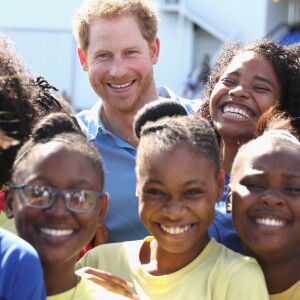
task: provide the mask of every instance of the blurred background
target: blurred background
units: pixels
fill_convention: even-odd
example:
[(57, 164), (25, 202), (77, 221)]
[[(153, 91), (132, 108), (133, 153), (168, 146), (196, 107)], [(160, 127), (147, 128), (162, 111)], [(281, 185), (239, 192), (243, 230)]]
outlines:
[[(165, 85), (171, 88), (175, 93), (192, 99), (201, 97), (202, 88), (210, 68), (222, 43), (231, 40), (238, 40), (244, 43), (250, 42), (262, 37), (269, 36), (275, 41), (286, 45), (300, 41), (300, 0), (173, 0), (155, 0), (161, 19), (158, 35), (161, 41), (161, 51), (159, 61), (155, 68), (155, 77), (157, 85)], [(0, 0), (0, 30), (14, 41), (23, 59), (27, 64), (33, 74), (37, 76), (42, 75), (52, 84), (59, 88), (59, 93), (71, 101), (73, 108), (76, 112), (90, 107), (97, 101), (97, 97), (89, 85), (87, 73), (82, 71), (77, 55), (77, 46), (73, 37), (71, 28), (72, 16), (82, 0), (53, 0), (49, 1), (27, 0)]]

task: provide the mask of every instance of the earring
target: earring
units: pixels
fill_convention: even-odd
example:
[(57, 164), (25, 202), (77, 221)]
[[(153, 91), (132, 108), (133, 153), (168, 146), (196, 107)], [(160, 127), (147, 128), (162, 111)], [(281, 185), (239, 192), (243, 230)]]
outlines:
[(231, 213), (232, 211), (232, 203), (230, 197), (231, 197), (231, 193), (229, 193), (228, 195), (227, 193), (226, 202), (226, 213)]

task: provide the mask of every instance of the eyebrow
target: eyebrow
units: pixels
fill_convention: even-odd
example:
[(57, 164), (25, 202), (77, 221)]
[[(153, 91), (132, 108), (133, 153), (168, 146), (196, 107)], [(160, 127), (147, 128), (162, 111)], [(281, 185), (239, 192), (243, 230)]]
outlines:
[[(267, 173), (262, 172), (264, 171), (260, 171), (256, 170), (258, 171), (250, 174), (245, 175), (243, 178), (257, 177), (263, 177), (267, 176), (268, 178), (269, 174)], [(300, 175), (299, 174), (289, 173), (282, 173), (282, 176), (289, 179), (300, 179)]]
[(257, 80), (265, 82), (269, 84), (274, 88), (275, 88), (275, 86), (274, 82), (264, 77), (259, 76), (255, 76), (254, 79)]
[[(53, 185), (49, 183), (49, 179), (48, 177), (43, 175), (40, 175), (36, 177), (29, 178), (30, 180), (28, 181), (32, 181), (32, 180), (36, 181), (36, 180), (45, 182), (47, 183), (40, 183), (37, 185), (47, 185), (51, 186)], [(78, 179), (80, 180), (76, 180), (72, 182), (70, 182), (72, 186), (73, 185), (79, 185), (84, 184), (84, 185), (86, 184), (90, 186), (90, 182), (88, 180), (84, 179)]]
[[(191, 179), (193, 180), (189, 180), (183, 183), (185, 184), (182, 185), (186, 186), (194, 184), (205, 184), (205, 182), (198, 179)], [(150, 178), (146, 180), (146, 183), (152, 183), (163, 184), (163, 182), (157, 179), (151, 178)]]

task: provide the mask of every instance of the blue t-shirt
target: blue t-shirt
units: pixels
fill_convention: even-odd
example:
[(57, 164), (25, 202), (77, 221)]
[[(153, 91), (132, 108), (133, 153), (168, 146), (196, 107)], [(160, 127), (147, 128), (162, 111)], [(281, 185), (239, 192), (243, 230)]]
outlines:
[(45, 300), (46, 296), (42, 267), (37, 253), (31, 245), (14, 234), (0, 228), (0, 300)]
[[(105, 183), (104, 190), (109, 193), (109, 199), (107, 215), (105, 222), (110, 231), (111, 242), (118, 242), (143, 239), (150, 234), (140, 221), (138, 213), (138, 200), (135, 194), (136, 190), (135, 160), (136, 158), (136, 148), (126, 142), (110, 132), (105, 128), (100, 118), (100, 113), (102, 105), (101, 100), (93, 106), (91, 110), (85, 110), (76, 115), (79, 124), (87, 137), (97, 148), (104, 162), (105, 174)], [(226, 246), (230, 246), (230, 242), (227, 243), (227, 236), (237, 235), (232, 225), (231, 215), (216, 212), (215, 225), (214, 223), (209, 231), (210, 236), (215, 237), (216, 241), (223, 242)], [(165, 87), (158, 87), (159, 96), (176, 100), (180, 103), (185, 106), (189, 114), (197, 113), (202, 103), (202, 100), (189, 100), (178, 97), (169, 89)], [(234, 244), (230, 249), (237, 250)]]

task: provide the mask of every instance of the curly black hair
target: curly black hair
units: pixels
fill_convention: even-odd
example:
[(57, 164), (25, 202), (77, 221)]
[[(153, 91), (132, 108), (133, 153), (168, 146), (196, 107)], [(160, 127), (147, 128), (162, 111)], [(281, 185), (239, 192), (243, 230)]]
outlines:
[[(37, 89), (30, 84), (30, 76), (25, 65), (20, 59), (16, 48), (11, 40), (3, 35), (0, 34), (0, 129), (3, 134), (2, 136), (5, 136), (14, 142), (5, 147), (1, 147), (0, 156), (0, 189), (9, 181), (11, 168), (16, 154), (23, 142), (27, 140), (30, 134), (35, 112), (33, 105), (31, 101), (37, 94)], [(4, 142), (4, 138), (2, 138), (0, 142)]]
[[(11, 169), (17, 152), (22, 145), (30, 136), (33, 125), (39, 120), (50, 113), (61, 111), (72, 116), (75, 122), (75, 118), (71, 106), (63, 97), (56, 93), (58, 89), (49, 84), (47, 80), (40, 76), (35, 79), (28, 70), (25, 64), (20, 58), (20, 56), (12, 40), (0, 33), (0, 130), (1, 134), (0, 143), (0, 190), (10, 181)], [(80, 126), (76, 123), (78, 128)]]
[(184, 107), (182, 108), (180, 104), (176, 104), (169, 101), (156, 101), (151, 104), (146, 105), (137, 115), (134, 122), (135, 126), (135, 131), (140, 140), (137, 152), (137, 168), (142, 166), (149, 155), (156, 151), (164, 151), (173, 149), (175, 147), (185, 147), (191, 152), (204, 154), (211, 161), (215, 168), (217, 176), (220, 170), (220, 164), (219, 147), (217, 139), (213, 129), (208, 121), (198, 115), (188, 116)]
[(276, 43), (267, 38), (264, 38), (243, 47), (242, 42), (234, 41), (222, 44), (221, 50), (212, 69), (207, 83), (205, 87), (203, 97), (204, 102), (199, 111), (199, 113), (213, 124), (209, 110), (209, 103), (212, 92), (216, 84), (234, 57), (239, 54), (248, 51), (252, 51), (265, 57), (269, 61), (272, 66), (280, 84), (281, 98), (279, 101), (279, 110), (288, 113), (293, 119), (292, 124), (299, 133), (300, 131), (300, 123), (299, 119), (300, 115), (300, 87), (299, 83), (300, 73), (300, 68), (299, 61), (296, 54), (287, 48)]

